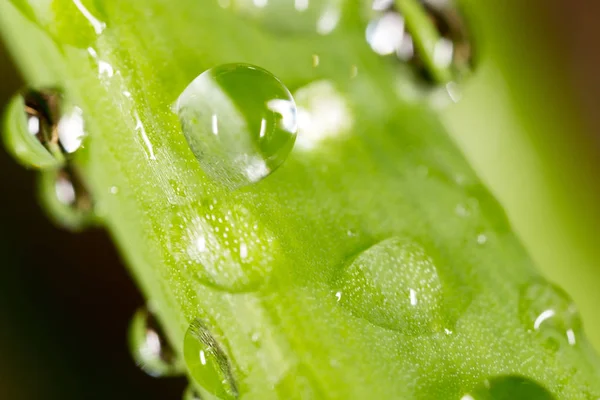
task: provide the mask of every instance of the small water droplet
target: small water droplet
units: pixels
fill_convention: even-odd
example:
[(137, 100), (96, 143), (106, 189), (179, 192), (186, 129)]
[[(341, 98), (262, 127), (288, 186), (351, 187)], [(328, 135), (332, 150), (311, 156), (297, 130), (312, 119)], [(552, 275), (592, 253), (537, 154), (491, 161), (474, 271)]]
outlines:
[(203, 390), (216, 396), (220, 399), (234, 399), (238, 397), (238, 391), (234, 380), (232, 368), (226, 355), (217, 341), (211, 334), (202, 321), (196, 319), (190, 325), (185, 335), (184, 342), (184, 357), (190, 374), (197, 384), (203, 388)]
[(344, 270), (335, 283), (337, 300), (341, 305), (350, 309), (355, 316), (361, 317), (377, 325), (409, 334), (417, 334), (441, 332), (448, 322), (444, 316), (444, 293), (438, 269), (423, 247), (415, 242), (396, 237), (382, 241), (370, 247), (356, 256)]
[[(471, 70), (472, 58), (472, 49), (465, 23), (456, 5), (451, 0), (421, 0), (402, 3), (384, 0), (374, 0), (369, 15), (370, 20), (366, 32), (366, 38), (373, 51), (381, 55), (394, 55), (401, 61), (410, 63), (415, 71), (428, 80), (444, 84), (462, 77)], [(459, 96), (455, 86), (450, 86), (447, 91), (454, 102)]]
[(60, 92), (53, 90), (29, 90), (14, 97), (8, 107), (5, 119), (4, 139), (8, 150), (23, 164), (39, 168), (49, 168), (62, 165), (66, 157), (81, 147), (85, 134), (82, 110), (77, 107), (69, 107), (65, 106)]
[(526, 329), (539, 335), (543, 338), (545, 345), (551, 349), (555, 350), (562, 344), (567, 344), (572, 346), (577, 344), (577, 338), (580, 334), (582, 327), (580, 316), (575, 305), (570, 297), (560, 288), (546, 281), (537, 280), (526, 285), (521, 291), (519, 309), (521, 320)]
[(295, 102), (288, 90), (276, 77), (262, 68), (245, 64), (226, 64), (211, 69), (198, 76), (180, 95), (175, 107), (180, 120), (183, 132), (191, 149), (207, 175), (231, 189), (256, 182), (266, 177), (276, 169), (285, 161), (295, 143), (297, 127)]
[(491, 379), (487, 379), (477, 386), (477, 388), (470, 393), (462, 396), (460, 400), (554, 400), (555, 398), (548, 390), (533, 380), (519, 376), (499, 376)]
[(40, 182), (39, 189), (42, 203), (54, 221), (64, 227), (75, 230), (83, 228), (95, 222), (97, 217), (94, 212), (94, 207), (93, 200), (78, 172), (74, 166), (67, 165), (57, 170), (42, 171), (40, 178)]
[(231, 0), (231, 7), (242, 16), (252, 20), (272, 31), (279, 33), (294, 34), (304, 34), (317, 33), (323, 35), (329, 34), (337, 27), (341, 17), (341, 0), (285, 0), (281, 1), (265, 0)]
[(155, 377), (179, 375), (183, 374), (184, 370), (182, 363), (178, 358), (174, 349), (170, 347), (165, 335), (154, 315), (146, 309), (139, 309), (134, 315), (129, 327), (129, 346), (133, 357), (137, 365), (150, 375)]

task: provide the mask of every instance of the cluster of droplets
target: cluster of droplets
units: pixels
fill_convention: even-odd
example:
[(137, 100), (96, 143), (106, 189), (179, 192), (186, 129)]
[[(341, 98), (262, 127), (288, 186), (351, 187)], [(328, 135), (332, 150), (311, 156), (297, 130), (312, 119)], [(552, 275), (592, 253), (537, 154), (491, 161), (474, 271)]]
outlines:
[(456, 5), (450, 0), (373, 0), (367, 14), (370, 21), (366, 29), (366, 39), (373, 51), (384, 56), (393, 55), (400, 61), (410, 64), (416, 72), (428, 81), (445, 84), (459, 79), (470, 71), (472, 60), (472, 49), (465, 23)]
[[(129, 327), (129, 339), (130, 351), (134, 360), (139, 367), (148, 374), (154, 377), (183, 376), (187, 368), (195, 382), (201, 389), (203, 393), (225, 400), (238, 398), (238, 391), (229, 360), (221, 346), (200, 319), (194, 320), (190, 325), (185, 335), (183, 346), (183, 357), (172, 347), (154, 315), (146, 308), (142, 308), (135, 313)], [(191, 384), (186, 390), (183, 396), (183, 400), (199, 400), (203, 398)]]
[(87, 225), (93, 221), (93, 202), (77, 167), (72, 161), (83, 144), (86, 134), (82, 111), (79, 107), (69, 104), (60, 91), (53, 89), (27, 90), (15, 96), (8, 106), (3, 135), (7, 150), (24, 165), (41, 170), (40, 189), (44, 203), (57, 222), (74, 229)]

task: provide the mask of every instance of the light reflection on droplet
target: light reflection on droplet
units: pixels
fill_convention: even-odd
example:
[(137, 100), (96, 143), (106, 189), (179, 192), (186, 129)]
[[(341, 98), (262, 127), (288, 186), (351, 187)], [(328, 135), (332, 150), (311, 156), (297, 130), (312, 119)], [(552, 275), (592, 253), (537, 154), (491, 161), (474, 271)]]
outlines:
[(326, 9), (322, 16), (318, 19), (317, 24), (317, 33), (322, 35), (326, 35), (332, 32), (336, 27), (339, 21), (340, 17), (340, 11), (337, 6), (333, 6)]
[(74, 107), (70, 113), (62, 116), (60, 119), (57, 127), (58, 135), (61, 145), (65, 152), (72, 153), (81, 147), (82, 141), (85, 135), (83, 116), (82, 110), (78, 107)]
[(80, 0), (72, 0), (75, 5), (81, 13), (93, 27), (96, 34), (100, 35), (106, 27), (105, 23), (99, 20), (82, 4)]
[(153, 147), (149, 139), (144, 126), (136, 110), (134, 116), (136, 124), (134, 129), (139, 132), (143, 142), (145, 146), (146, 152), (148, 159), (152, 160), (156, 160), (156, 158)]

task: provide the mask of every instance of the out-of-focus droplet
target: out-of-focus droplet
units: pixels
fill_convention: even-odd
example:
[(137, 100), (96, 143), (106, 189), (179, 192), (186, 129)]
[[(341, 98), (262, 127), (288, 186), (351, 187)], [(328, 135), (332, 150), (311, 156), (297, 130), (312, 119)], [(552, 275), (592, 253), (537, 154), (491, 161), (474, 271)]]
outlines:
[(333, 31), (337, 26), (340, 20), (342, 11), (342, 0), (231, 0), (230, 7), (241, 15), (254, 21), (275, 32), (290, 34), (307, 34), (314, 33), (325, 35)]
[(298, 137), (296, 143), (296, 148), (302, 150), (310, 150), (318, 147), (319, 143), (329, 138), (334, 138), (350, 132), (354, 122), (353, 115), (345, 98), (330, 81), (317, 81), (300, 88), (294, 95), (298, 108)]
[(383, 55), (395, 54), (399, 60), (410, 63), (415, 71), (430, 81), (436, 81), (441, 84), (445, 84), (449, 81), (459, 79), (470, 71), (472, 67), (472, 48), (471, 41), (466, 28), (466, 24), (456, 4), (450, 0), (420, 0), (405, 2), (405, 6), (399, 8), (397, 2), (385, 0), (376, 0), (371, 3), (371, 9), (367, 14), (370, 21), (367, 26), (366, 37), (369, 44), (376, 53)]
[(132, 355), (137, 365), (147, 373), (152, 376), (157, 377), (179, 375), (183, 374), (184, 368), (182, 361), (178, 358), (174, 349), (170, 346), (164, 333), (155, 317), (146, 309), (139, 309), (134, 315), (129, 327), (129, 344)]
[(460, 400), (554, 400), (555, 398), (548, 390), (533, 380), (519, 376), (500, 376), (487, 379), (475, 388), (471, 393), (463, 395)]
[(234, 378), (232, 368), (227, 356), (220, 345), (202, 321), (196, 319), (190, 325), (185, 335), (184, 342), (184, 358), (190, 374), (197, 384), (206, 392), (226, 400), (238, 398), (238, 390)]
[(522, 323), (527, 330), (538, 335), (544, 339), (544, 344), (548, 347), (555, 350), (560, 346), (565, 344), (573, 346), (577, 344), (582, 328), (581, 318), (573, 301), (563, 290), (548, 282), (540, 280), (536, 280), (523, 287), (520, 297), (519, 312)]
[(335, 283), (335, 295), (339, 304), (350, 309), (355, 316), (361, 317), (377, 325), (409, 334), (422, 334), (442, 332), (448, 321), (445, 320), (445, 298), (441, 280), (436, 265), (422, 246), (415, 242), (396, 237), (382, 241), (368, 248), (356, 256), (343, 271)]
[(27, 166), (39, 168), (48, 168), (60, 166), (64, 163), (66, 156), (80, 148), (85, 134), (82, 110), (77, 107), (65, 107), (60, 92), (53, 90), (44, 90), (40, 91), (30, 90), (14, 97), (8, 107), (5, 118), (4, 140), (7, 148), (15, 157), (19, 161)]
[(68, 165), (55, 170), (42, 171), (40, 175), (39, 190), (42, 204), (48, 212), (50, 217), (59, 225), (72, 230), (78, 230), (94, 223), (97, 219), (94, 209), (93, 200), (78, 172), (73, 166)]
[(222, 204), (216, 201), (207, 200), (201, 202), (205, 212), (199, 210), (196, 216), (190, 219), (181, 217), (190, 213), (178, 215), (171, 220), (168, 240), (170, 248), (176, 259), (194, 279), (198, 279), (203, 284), (224, 291), (239, 293), (257, 290), (267, 279), (273, 267), (273, 254), (277, 254), (277, 245), (271, 233), (246, 209), (240, 205)]
[(273, 75), (264, 69), (246, 64), (226, 64), (211, 69), (198, 76), (183, 92), (178, 98), (175, 108), (180, 120), (183, 132), (192, 151), (200, 163), (206, 174), (227, 188), (233, 189), (259, 181), (267, 176), (280, 166), (287, 158), (295, 142), (297, 127), (295, 102), (287, 88)]

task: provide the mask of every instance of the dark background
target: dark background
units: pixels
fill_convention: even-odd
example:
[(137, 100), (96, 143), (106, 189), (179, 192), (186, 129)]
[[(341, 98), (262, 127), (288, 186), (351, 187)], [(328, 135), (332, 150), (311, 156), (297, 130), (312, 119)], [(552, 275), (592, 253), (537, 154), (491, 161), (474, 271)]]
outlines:
[[(185, 385), (185, 380), (172, 378), (156, 379), (149, 377), (136, 367), (129, 354), (126, 335), (129, 321), (137, 307), (143, 306), (144, 301), (128, 275), (106, 233), (99, 229), (73, 234), (54, 227), (43, 213), (36, 199), (34, 173), (17, 166), (0, 146), (0, 308), (0, 400), (59, 399), (180, 399)], [(529, 0), (532, 7), (543, 7), (552, 20), (548, 24), (560, 32), (560, 39), (552, 45), (567, 61), (568, 75), (589, 125), (589, 132), (597, 138), (600, 151), (600, 24), (600, 3), (593, 0)], [(0, 108), (20, 86), (21, 82), (0, 41)]]

